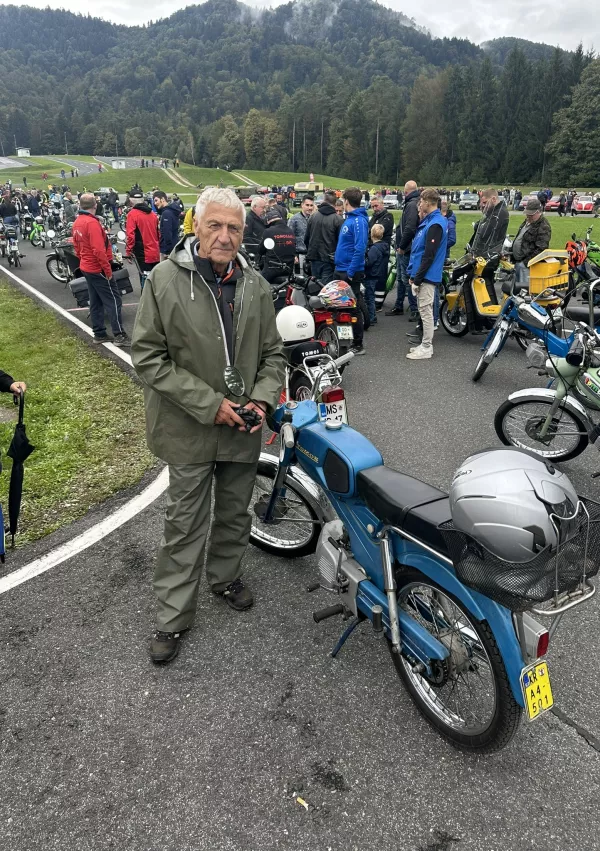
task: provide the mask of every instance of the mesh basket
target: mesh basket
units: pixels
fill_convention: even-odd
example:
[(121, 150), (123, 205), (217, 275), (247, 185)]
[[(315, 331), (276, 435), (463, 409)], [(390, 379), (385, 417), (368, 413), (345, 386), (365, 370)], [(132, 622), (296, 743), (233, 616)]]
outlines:
[(596, 575), (600, 568), (600, 503), (581, 498), (578, 512), (574, 519), (562, 523), (561, 537), (569, 537), (554, 553), (547, 548), (526, 563), (515, 563), (504, 561), (488, 551), (473, 538), (454, 528), (452, 520), (440, 525), (439, 529), (446, 543), (458, 577), (463, 583), (513, 611), (522, 611), (550, 600), (556, 591), (562, 593), (575, 590), (584, 574), (588, 577)]

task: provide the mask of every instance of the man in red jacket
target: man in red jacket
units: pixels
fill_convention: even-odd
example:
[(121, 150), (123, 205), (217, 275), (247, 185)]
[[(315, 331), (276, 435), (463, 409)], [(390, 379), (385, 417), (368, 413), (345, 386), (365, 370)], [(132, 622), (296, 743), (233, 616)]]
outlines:
[[(73, 244), (80, 263), (80, 267), (88, 286), (90, 301), (90, 313), (95, 342), (99, 343), (112, 342), (116, 345), (123, 346), (129, 345), (130, 341), (124, 329), (121, 316), (122, 302), (121, 295), (113, 279), (111, 263), (112, 259), (112, 249), (103, 226), (95, 215), (96, 201), (92, 194), (86, 193), (81, 196), (79, 214), (73, 225)], [(104, 315), (106, 310), (109, 316), (114, 337), (107, 335)]]
[(145, 278), (145, 274), (152, 270), (160, 260), (159, 233), (159, 219), (145, 199), (141, 191), (134, 191), (129, 195), (132, 207), (127, 216), (126, 227), (127, 240), (126, 245), (126, 255), (128, 259), (135, 257), (136, 263), (140, 276), (140, 282), (142, 289)]

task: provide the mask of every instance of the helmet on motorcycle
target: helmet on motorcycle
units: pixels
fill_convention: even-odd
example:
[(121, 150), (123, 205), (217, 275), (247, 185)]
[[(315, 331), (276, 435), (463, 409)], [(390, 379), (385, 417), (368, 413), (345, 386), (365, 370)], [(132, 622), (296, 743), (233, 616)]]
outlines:
[(278, 331), (284, 343), (300, 342), (312, 339), (315, 333), (315, 325), (313, 316), (305, 307), (294, 305), (284, 307), (277, 315), (276, 318), (276, 323)]
[(334, 280), (324, 286), (320, 291), (318, 295), (325, 306), (340, 308), (352, 308), (356, 306), (356, 299), (352, 290), (348, 283), (341, 280)]
[(568, 240), (565, 247), (569, 256), (569, 266), (571, 269), (575, 269), (583, 264), (587, 257), (587, 246), (582, 241), (574, 240)]
[(43, 220), (44, 221), (42, 216), (36, 216), (35, 218), (35, 222), (38, 224), (43, 224)]
[(570, 525), (554, 518), (572, 518), (578, 510), (578, 496), (567, 476), (543, 459), (513, 448), (504, 448), (481, 452), (466, 459), (454, 476), (449, 494), (451, 515), (454, 527), (472, 537), (488, 551), (500, 559), (514, 563), (527, 562), (548, 546), (552, 550), (569, 538)]

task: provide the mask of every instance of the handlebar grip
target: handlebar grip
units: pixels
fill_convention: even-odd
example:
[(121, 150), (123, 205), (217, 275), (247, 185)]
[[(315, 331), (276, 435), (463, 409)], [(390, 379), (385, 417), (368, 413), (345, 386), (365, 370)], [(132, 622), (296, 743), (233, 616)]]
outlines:
[(313, 613), (313, 619), (316, 624), (330, 617), (337, 615), (342, 614), (344, 610), (343, 604), (337, 604)]
[(581, 335), (577, 335), (573, 341), (566, 356), (567, 363), (572, 366), (579, 366), (583, 363), (585, 351), (583, 340)]
[(290, 449), (294, 447), (295, 443), (295, 439), (293, 427), (290, 423), (284, 423), (281, 428), (281, 434), (283, 442), (286, 448)]

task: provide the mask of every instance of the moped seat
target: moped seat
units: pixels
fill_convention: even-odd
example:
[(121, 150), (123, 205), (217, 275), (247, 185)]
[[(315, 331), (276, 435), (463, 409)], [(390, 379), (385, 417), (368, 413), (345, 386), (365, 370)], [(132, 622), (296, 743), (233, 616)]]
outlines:
[[(566, 311), (566, 317), (575, 321), (587, 323), (589, 322), (589, 306), (569, 305)], [(600, 326), (600, 308), (594, 308), (594, 322), (595, 326)]]
[(381, 465), (360, 471), (357, 476), (357, 492), (370, 510), (386, 525), (394, 526), (417, 538), (444, 555), (448, 555), (443, 539), (438, 529), (438, 525), (451, 519), (448, 497), (446, 493), (422, 481), (385, 466)]

